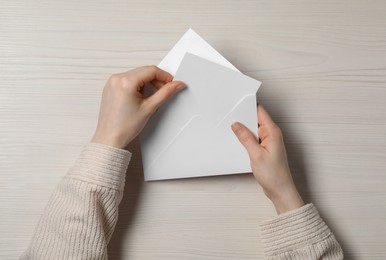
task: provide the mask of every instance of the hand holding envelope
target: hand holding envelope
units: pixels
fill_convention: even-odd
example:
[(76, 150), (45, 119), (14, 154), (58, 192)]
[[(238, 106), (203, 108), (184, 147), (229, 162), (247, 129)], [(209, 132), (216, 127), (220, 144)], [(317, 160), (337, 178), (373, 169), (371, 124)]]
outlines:
[(261, 83), (256, 80), (242, 74), (205, 41), (190, 29), (179, 41), (159, 65), (163, 69), (174, 75), (174, 79), (184, 81), (187, 87), (157, 111), (149, 121), (141, 134), (141, 147), (144, 172), (146, 180), (156, 180), (241, 173), (250, 171), (250, 164), (248, 154), (235, 137), (230, 127), (233, 122), (238, 121), (242, 123), (253, 132), (257, 134), (256, 93)]

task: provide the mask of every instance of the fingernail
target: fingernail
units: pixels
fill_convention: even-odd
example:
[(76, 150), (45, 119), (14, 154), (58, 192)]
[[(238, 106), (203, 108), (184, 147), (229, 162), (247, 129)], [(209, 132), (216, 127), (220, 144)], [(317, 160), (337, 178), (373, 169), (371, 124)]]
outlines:
[(240, 124), (237, 122), (236, 122), (232, 124), (231, 127), (234, 132), (237, 133), (241, 130)]
[(185, 88), (185, 84), (181, 81), (178, 81), (178, 83), (176, 87), (177, 92), (178, 91), (184, 88)]

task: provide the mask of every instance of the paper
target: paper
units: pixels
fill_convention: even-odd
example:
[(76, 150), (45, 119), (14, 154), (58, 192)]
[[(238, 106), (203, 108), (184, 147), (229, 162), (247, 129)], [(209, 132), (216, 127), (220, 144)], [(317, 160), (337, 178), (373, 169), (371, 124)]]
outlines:
[(216, 63), (237, 71), (239, 70), (235, 67), (219, 53), (203, 39), (196, 33), (191, 29), (189, 29), (158, 65), (158, 67), (168, 72), (174, 76), (186, 52), (188, 52)]
[[(185, 54), (188, 52), (206, 59), (234, 70), (237, 71), (239, 70), (235, 67), (202, 38), (195, 32), (190, 28), (180, 39), (164, 58), (159, 64), (158, 67), (168, 72), (174, 76)], [(155, 93), (156, 90), (148, 83), (144, 90), (144, 95), (147, 97)]]
[[(260, 82), (240, 73), (212, 48), (205, 50), (200, 49), (199, 53), (212, 57), (211, 61), (186, 52), (180, 62), (179, 56), (181, 52), (180, 47), (176, 46), (168, 55), (162, 63), (165, 69), (172, 73), (177, 67), (173, 65), (178, 63), (178, 68), (175, 73), (175, 79), (184, 81), (187, 87), (175, 96), (155, 113), (147, 124), (141, 135), (141, 148), (145, 180), (155, 180), (242, 173), (251, 171), (249, 159), (247, 153), (234, 134), (231, 129), (231, 124), (236, 121), (243, 122), (252, 132), (257, 133), (256, 93), (260, 85)], [(184, 48), (195, 49), (195, 45), (185, 44)]]

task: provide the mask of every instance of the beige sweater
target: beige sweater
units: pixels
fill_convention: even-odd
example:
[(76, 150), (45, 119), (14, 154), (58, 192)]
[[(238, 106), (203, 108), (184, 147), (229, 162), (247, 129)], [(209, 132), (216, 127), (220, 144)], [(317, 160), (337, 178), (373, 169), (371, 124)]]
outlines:
[[(131, 158), (131, 152), (95, 143), (90, 143), (82, 152), (75, 164), (60, 183), (50, 199), (48, 204), (38, 224), (30, 246), (20, 259), (107, 259), (107, 246), (115, 227), (118, 216), (118, 207), (123, 194), (126, 170)], [(312, 204), (308, 204), (299, 209), (284, 214), (261, 224), (263, 241), (267, 259), (343, 259), (343, 253), (337, 241)]]

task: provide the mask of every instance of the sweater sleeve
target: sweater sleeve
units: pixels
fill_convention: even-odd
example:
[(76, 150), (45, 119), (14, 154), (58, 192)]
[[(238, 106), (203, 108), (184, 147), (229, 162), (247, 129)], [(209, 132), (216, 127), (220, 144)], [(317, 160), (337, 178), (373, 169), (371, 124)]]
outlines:
[(303, 259), (312, 260), (316, 259), (331, 260), (343, 259), (343, 252), (335, 237), (320, 216), (317, 210), (313, 204), (308, 204), (300, 208), (283, 214), (274, 219), (266, 221), (261, 224), (261, 233), (265, 251), (266, 258), (270, 260), (283, 259), (296, 259), (301, 260)]
[(61, 181), (52, 195), (38, 224), (29, 247), (20, 259), (107, 259), (107, 246), (115, 227), (118, 216), (118, 206), (122, 198), (127, 167), (131, 158), (131, 153), (125, 150), (91, 142), (84, 149), (75, 164)]

